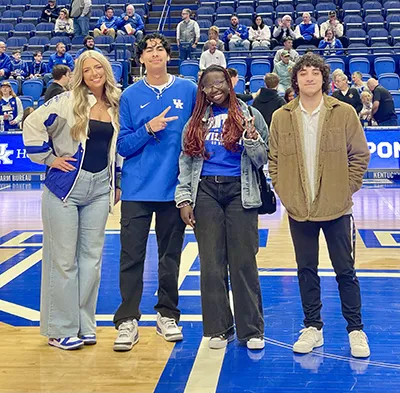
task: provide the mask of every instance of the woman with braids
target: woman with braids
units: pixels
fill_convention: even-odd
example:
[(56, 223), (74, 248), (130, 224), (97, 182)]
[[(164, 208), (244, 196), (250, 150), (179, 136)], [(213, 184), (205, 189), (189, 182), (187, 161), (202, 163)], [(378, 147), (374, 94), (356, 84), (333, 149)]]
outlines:
[(228, 267), (233, 295), (237, 337), (240, 342), (246, 343), (249, 349), (264, 349), (264, 325), (261, 293), (256, 262), (256, 255), (258, 251), (258, 208), (261, 204), (257, 170), (267, 162), (267, 141), (268, 130), (262, 115), (255, 109), (249, 110), (246, 104), (236, 98), (230, 77), (226, 70), (219, 66), (210, 66), (202, 74), (197, 92), (196, 105), (192, 116), (185, 127), (183, 139), (183, 149), (179, 163), (180, 169), (179, 184), (176, 191), (175, 200), (185, 223), (193, 228), (198, 242), (201, 265), (201, 285), (203, 324), (204, 336), (210, 337), (209, 347), (213, 349), (224, 348), (234, 337), (234, 323), (229, 300)]
[(48, 166), (42, 199), (43, 241), (40, 324), (41, 334), (47, 337), (49, 345), (66, 350), (76, 349), (86, 345), (96, 344), (96, 328), (95, 313), (100, 280), (101, 260), (108, 214), (118, 200), (120, 193), (116, 171), (116, 146), (119, 129), (119, 107), (120, 91), (116, 86), (110, 62), (103, 55), (93, 51), (87, 51), (80, 56), (76, 63), (72, 90), (58, 95), (36, 110), (23, 123), (23, 136), (27, 152), (31, 160)]

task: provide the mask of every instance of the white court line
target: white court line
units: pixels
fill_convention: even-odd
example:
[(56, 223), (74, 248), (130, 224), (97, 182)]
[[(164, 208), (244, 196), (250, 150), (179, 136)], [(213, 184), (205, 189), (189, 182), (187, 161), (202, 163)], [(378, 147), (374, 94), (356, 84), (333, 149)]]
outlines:
[(2, 300), (0, 300), (0, 311), (6, 312), (6, 313), (26, 319), (32, 321), (39, 321), (40, 319), (40, 312), (36, 310), (22, 306)]
[(201, 342), (190, 374), (185, 388), (184, 393), (215, 393), (216, 391), (222, 366), (226, 350), (225, 348), (218, 350), (209, 349), (208, 344), (209, 338), (203, 337)]
[(7, 189), (11, 187), (10, 185), (7, 185), (0, 187), (0, 191)]

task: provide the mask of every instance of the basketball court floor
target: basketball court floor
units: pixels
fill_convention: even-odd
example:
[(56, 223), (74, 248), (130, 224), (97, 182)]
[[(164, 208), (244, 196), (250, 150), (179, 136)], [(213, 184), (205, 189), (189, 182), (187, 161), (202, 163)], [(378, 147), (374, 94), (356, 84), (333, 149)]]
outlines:
[(167, 343), (155, 333), (155, 311), (157, 280), (157, 252), (154, 229), (149, 237), (144, 293), (141, 309), (143, 317), (139, 324), (140, 340), (130, 353), (113, 353), (112, 346), (116, 334), (111, 321), (120, 300), (118, 288), (119, 253), (119, 214), (112, 215), (108, 221), (97, 314), (98, 328), (98, 345), (75, 351), (64, 351), (48, 346), (45, 338), (38, 334), (42, 231), (40, 213), (41, 191), (25, 184), (0, 187), (0, 393), (23, 392), (96, 392), (217, 393), (249, 392), (266, 393), (295, 393), (400, 392), (400, 189), (393, 187), (365, 187), (355, 195), (354, 214), (357, 226), (356, 263), (362, 291), (364, 325), (370, 341), (371, 357), (360, 361), (351, 357), (335, 279), (321, 233), (320, 271), (322, 290), (325, 345), (308, 355), (294, 355), (291, 348), (302, 326), (303, 317), (297, 281), (293, 249), (288, 229), (287, 216), (281, 205), (273, 216), (260, 216), (260, 247), (258, 261), (264, 308), (266, 345), (263, 351), (251, 351), (235, 342), (225, 350), (210, 350), (202, 334), (197, 247), (192, 231), (187, 229), (179, 278), (181, 323), (184, 339), (181, 343)]

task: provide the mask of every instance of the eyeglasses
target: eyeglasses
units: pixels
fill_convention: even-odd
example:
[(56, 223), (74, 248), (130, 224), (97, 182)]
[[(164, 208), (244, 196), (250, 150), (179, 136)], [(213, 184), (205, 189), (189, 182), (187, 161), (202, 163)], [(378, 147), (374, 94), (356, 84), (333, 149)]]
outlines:
[(214, 87), (216, 89), (220, 89), (224, 86), (225, 80), (218, 80), (220, 81), (215, 81), (215, 82), (207, 86), (204, 86), (202, 89), (202, 91), (206, 94), (210, 93)]

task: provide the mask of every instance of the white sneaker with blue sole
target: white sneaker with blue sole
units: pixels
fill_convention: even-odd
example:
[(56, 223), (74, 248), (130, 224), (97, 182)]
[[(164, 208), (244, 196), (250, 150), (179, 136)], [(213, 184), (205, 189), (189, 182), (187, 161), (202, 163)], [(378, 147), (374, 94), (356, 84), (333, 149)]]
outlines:
[(87, 334), (85, 335), (80, 335), (79, 337), (84, 343), (84, 345), (95, 345), (97, 343), (97, 339), (95, 334)]
[(48, 340), (48, 344), (55, 347), (65, 350), (73, 350), (81, 348), (84, 344), (84, 343), (80, 338), (76, 337), (66, 337), (62, 338), (51, 338)]
[(166, 341), (171, 342), (181, 341), (183, 339), (183, 335), (181, 331), (177, 325), (175, 319), (166, 317), (162, 317), (160, 313), (157, 313), (157, 321), (156, 330), (157, 334), (163, 337)]

